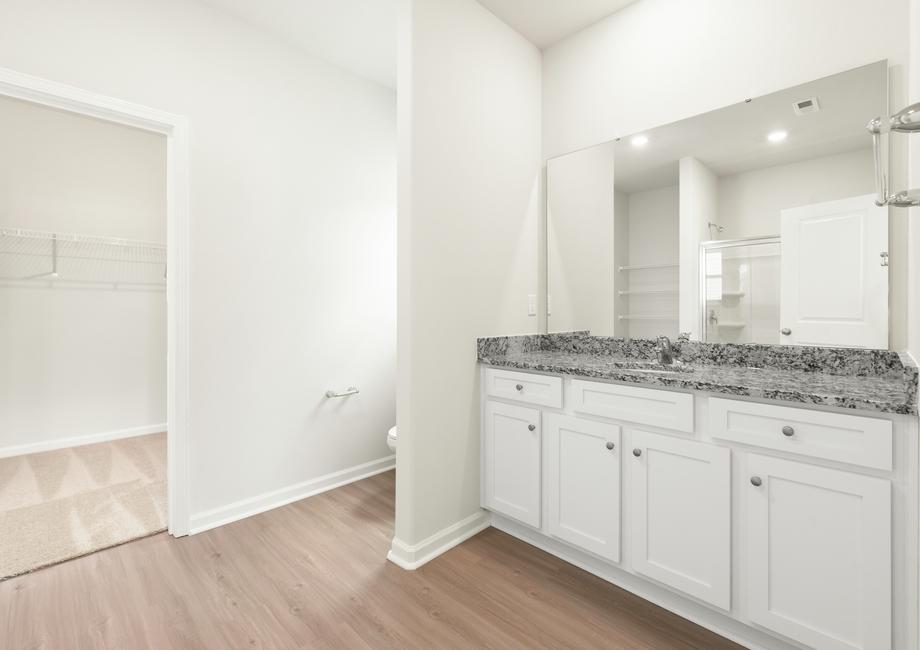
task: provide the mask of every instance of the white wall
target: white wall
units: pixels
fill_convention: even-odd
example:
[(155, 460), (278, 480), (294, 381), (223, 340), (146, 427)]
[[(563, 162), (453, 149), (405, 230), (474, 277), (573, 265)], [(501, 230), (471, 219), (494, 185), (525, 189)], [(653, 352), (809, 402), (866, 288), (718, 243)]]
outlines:
[(164, 136), (105, 121), (52, 109), (0, 95), (0, 227), (22, 228), (123, 238), (162, 243), (166, 241), (166, 148)]
[[(190, 125), (191, 236), (190, 461), (192, 526), (203, 525), (237, 511), (233, 504), (388, 455), (384, 435), (395, 419), (395, 94), (304, 54), (239, 20), (190, 0), (7, 0), (0, 4), (0, 66), (186, 116)], [(360, 387), (361, 395), (347, 400), (325, 401), (323, 391), (350, 385)]]
[(536, 331), (536, 318), (527, 316), (526, 294), (537, 292), (540, 155), (540, 51), (473, 0), (403, 0), (400, 11), (400, 46), (398, 79), (400, 162), (399, 215), (399, 374), (396, 537), (393, 551), (405, 550), (456, 523), (479, 515), (479, 387), (475, 337)]
[(543, 74), (543, 151), (546, 158), (671, 122), (882, 59), (903, 67), (908, 54), (908, 0), (812, 0), (803, 3), (798, 0), (696, 0), (641, 0), (544, 51)]
[(874, 193), (874, 165), (871, 147), (844, 153), (719, 177), (718, 182), (718, 223), (726, 227), (718, 239), (732, 239), (754, 236), (778, 235), (780, 231), (780, 213), (782, 209)]
[(614, 313), (617, 275), (615, 257), (616, 244), (614, 211), (614, 142), (599, 145), (547, 161), (546, 173), (547, 273), (548, 291), (551, 301), (551, 312), (548, 316), (549, 332), (588, 330), (597, 335), (613, 335), (616, 328)]
[[(147, 432), (166, 429), (166, 312), (165, 287), (117, 289), (91, 284), (21, 282), (14, 279), (51, 269), (51, 260), (0, 254), (0, 446), (0, 454), (19, 453), (67, 443), (69, 439), (142, 429)], [(0, 227), (117, 237), (163, 243), (165, 239), (166, 151), (164, 136), (0, 97)], [(120, 269), (108, 264), (98, 276), (125, 279)], [(73, 260), (61, 260), (62, 279), (74, 279), (67, 271)], [(5, 250), (22, 250), (10, 244)]]
[(628, 195), (629, 207), (629, 252), (628, 265), (676, 264), (678, 260), (679, 204), (679, 189), (677, 184), (670, 186), (637, 192)]

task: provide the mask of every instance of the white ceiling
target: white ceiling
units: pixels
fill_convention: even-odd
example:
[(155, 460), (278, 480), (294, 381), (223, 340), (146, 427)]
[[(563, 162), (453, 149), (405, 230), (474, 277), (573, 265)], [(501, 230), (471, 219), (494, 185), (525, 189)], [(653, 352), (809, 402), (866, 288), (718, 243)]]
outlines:
[[(279, 35), (301, 49), (365, 78), (394, 89), (396, 85), (397, 30), (397, 0), (203, 0), (207, 4), (235, 15), (253, 25)], [(571, 35), (637, 0), (477, 0), (486, 8), (541, 49)]]
[(589, 26), (603, 18), (617, 11), (637, 0), (478, 0), (478, 2), (541, 49), (545, 48)]
[(392, 88), (396, 86), (397, 0), (203, 0), (209, 5), (229, 12), (256, 26), (278, 34), (299, 48), (363, 77)]

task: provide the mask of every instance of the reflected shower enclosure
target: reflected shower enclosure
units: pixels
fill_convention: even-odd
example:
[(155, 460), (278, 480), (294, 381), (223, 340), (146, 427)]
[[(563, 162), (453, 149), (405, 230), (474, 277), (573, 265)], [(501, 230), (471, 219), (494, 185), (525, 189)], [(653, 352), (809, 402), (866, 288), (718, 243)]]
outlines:
[(781, 342), (780, 323), (781, 259), (781, 245), (779, 236), (703, 242), (700, 247), (702, 340), (712, 343), (755, 343), (776, 344)]

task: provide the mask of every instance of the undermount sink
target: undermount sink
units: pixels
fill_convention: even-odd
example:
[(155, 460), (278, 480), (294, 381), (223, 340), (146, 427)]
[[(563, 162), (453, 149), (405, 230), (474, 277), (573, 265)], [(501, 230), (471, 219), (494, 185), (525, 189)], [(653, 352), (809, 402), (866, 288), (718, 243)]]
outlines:
[(671, 373), (692, 372), (692, 368), (677, 362), (668, 365), (662, 364), (654, 360), (619, 360), (609, 362), (610, 367), (626, 369), (633, 371), (663, 373)]

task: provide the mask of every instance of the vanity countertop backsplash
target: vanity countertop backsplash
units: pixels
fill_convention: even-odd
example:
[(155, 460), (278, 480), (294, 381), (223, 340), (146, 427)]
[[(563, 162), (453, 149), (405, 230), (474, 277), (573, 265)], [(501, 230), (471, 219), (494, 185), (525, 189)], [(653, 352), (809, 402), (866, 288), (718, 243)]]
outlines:
[(717, 344), (683, 340), (673, 341), (674, 364), (662, 366), (656, 362), (656, 340), (590, 336), (588, 332), (482, 338), (478, 339), (478, 360), (486, 365), (549, 373), (588, 377), (640, 385), (692, 390), (835, 407), (917, 415), (918, 368), (907, 354), (884, 350), (796, 346)]

